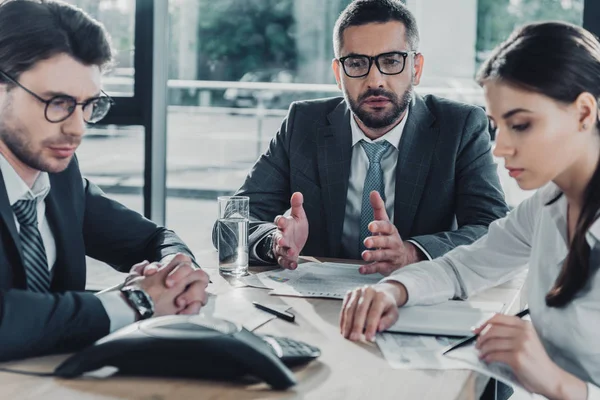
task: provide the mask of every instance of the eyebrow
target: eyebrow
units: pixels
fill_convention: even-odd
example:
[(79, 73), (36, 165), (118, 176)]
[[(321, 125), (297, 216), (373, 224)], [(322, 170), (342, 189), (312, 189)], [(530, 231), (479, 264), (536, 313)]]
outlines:
[[(50, 91), (46, 91), (41, 94), (41, 95), (50, 99), (50, 98), (58, 96), (64, 96), (74, 98), (76, 99), (76, 97), (69, 94), (62, 92)], [(85, 101), (96, 98), (101, 96), (102, 92), (100, 91), (94, 95), (83, 100), (84, 101)]]
[(504, 119), (507, 119), (514, 115), (518, 113), (524, 112), (525, 113), (532, 113), (532, 111), (525, 109), (521, 108), (517, 108), (509, 111), (502, 115), (503, 120)]

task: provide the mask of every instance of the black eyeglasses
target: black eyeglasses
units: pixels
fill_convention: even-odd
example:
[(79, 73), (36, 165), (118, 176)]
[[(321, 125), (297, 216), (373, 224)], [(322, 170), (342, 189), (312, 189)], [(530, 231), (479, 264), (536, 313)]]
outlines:
[(111, 107), (115, 102), (102, 90), (103, 96), (95, 97), (80, 103), (73, 97), (66, 95), (58, 95), (46, 100), (25, 87), (16, 80), (1, 70), (0, 75), (9, 81), (18, 86), (41, 102), (45, 104), (45, 118), (52, 123), (58, 123), (64, 121), (72, 115), (78, 105), (82, 106), (84, 121), (88, 123), (93, 124), (99, 121), (106, 116)]
[(409, 54), (416, 54), (416, 51), (409, 51), (407, 52), (393, 52), (383, 53), (375, 56), (359, 55), (352, 55), (339, 58), (339, 61), (342, 65), (344, 71), (347, 76), (353, 78), (360, 78), (368, 75), (374, 62), (381, 74), (388, 75), (396, 75), (402, 73), (405, 67), (407, 58)]

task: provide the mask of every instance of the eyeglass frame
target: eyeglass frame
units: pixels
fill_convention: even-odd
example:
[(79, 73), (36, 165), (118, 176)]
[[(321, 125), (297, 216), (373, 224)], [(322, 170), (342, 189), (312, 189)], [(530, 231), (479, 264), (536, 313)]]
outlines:
[[(401, 74), (405, 69), (407, 56), (412, 54), (413, 56), (420, 53), (412, 49), (411, 51), (395, 51), (383, 53), (374, 56), (370, 56), (361, 54), (353, 54), (343, 57), (337, 59), (340, 63), (345, 74), (350, 78), (361, 78), (369, 75), (371, 68), (374, 63), (381, 74), (390, 76), (397, 75)], [(399, 72), (395, 73), (387, 73), (382, 71), (379, 62), (379, 57), (388, 55), (392, 54), (398, 54), (402, 55), (403, 59), (403, 67)], [(369, 65), (366, 73), (362, 75), (357, 76), (353, 76), (349, 75), (346, 69), (344, 62), (347, 59), (354, 57), (364, 57), (369, 59)]]
[[(47, 100), (32, 91), (24, 86), (5, 72), (0, 69), (0, 75), (12, 83), (18, 86), (26, 92), (31, 95), (39, 101), (45, 104), (44, 116), (47, 121), (51, 123), (60, 123), (66, 120), (74, 113), (77, 106), (81, 105), (83, 109), (92, 102), (101, 98), (107, 98), (110, 105), (108, 111), (116, 102), (105, 92), (101, 89), (101, 93), (105, 96), (98, 96), (88, 99), (83, 102), (77, 102), (75, 97), (64, 94), (56, 95)], [(54, 121), (48, 118), (48, 109), (51, 103), (58, 98), (67, 98), (73, 100), (74, 107), (64, 118)], [(95, 122), (84, 121), (89, 124), (94, 124), (100, 121), (103, 117)]]

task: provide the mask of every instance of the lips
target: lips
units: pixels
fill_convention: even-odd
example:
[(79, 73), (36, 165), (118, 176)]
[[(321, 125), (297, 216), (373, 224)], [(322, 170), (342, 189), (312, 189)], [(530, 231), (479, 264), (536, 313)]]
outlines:
[(389, 103), (390, 101), (391, 100), (387, 97), (383, 96), (371, 96), (367, 98), (362, 102), (365, 104), (373, 106), (383, 106)]
[(74, 154), (74, 153), (77, 148), (77, 146), (50, 146), (49, 148), (59, 157), (63, 158), (68, 157)]
[(518, 177), (524, 170), (525, 169), (519, 168), (506, 167), (506, 168), (509, 172), (509, 176), (513, 177), (514, 178)]

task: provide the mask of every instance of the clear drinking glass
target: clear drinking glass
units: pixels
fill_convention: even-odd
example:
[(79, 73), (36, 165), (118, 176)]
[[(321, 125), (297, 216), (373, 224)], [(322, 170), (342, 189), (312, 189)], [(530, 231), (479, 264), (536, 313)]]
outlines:
[(247, 274), (249, 258), (248, 251), (249, 204), (249, 197), (245, 196), (220, 196), (218, 200), (218, 246), (219, 270), (223, 275), (240, 276)]

